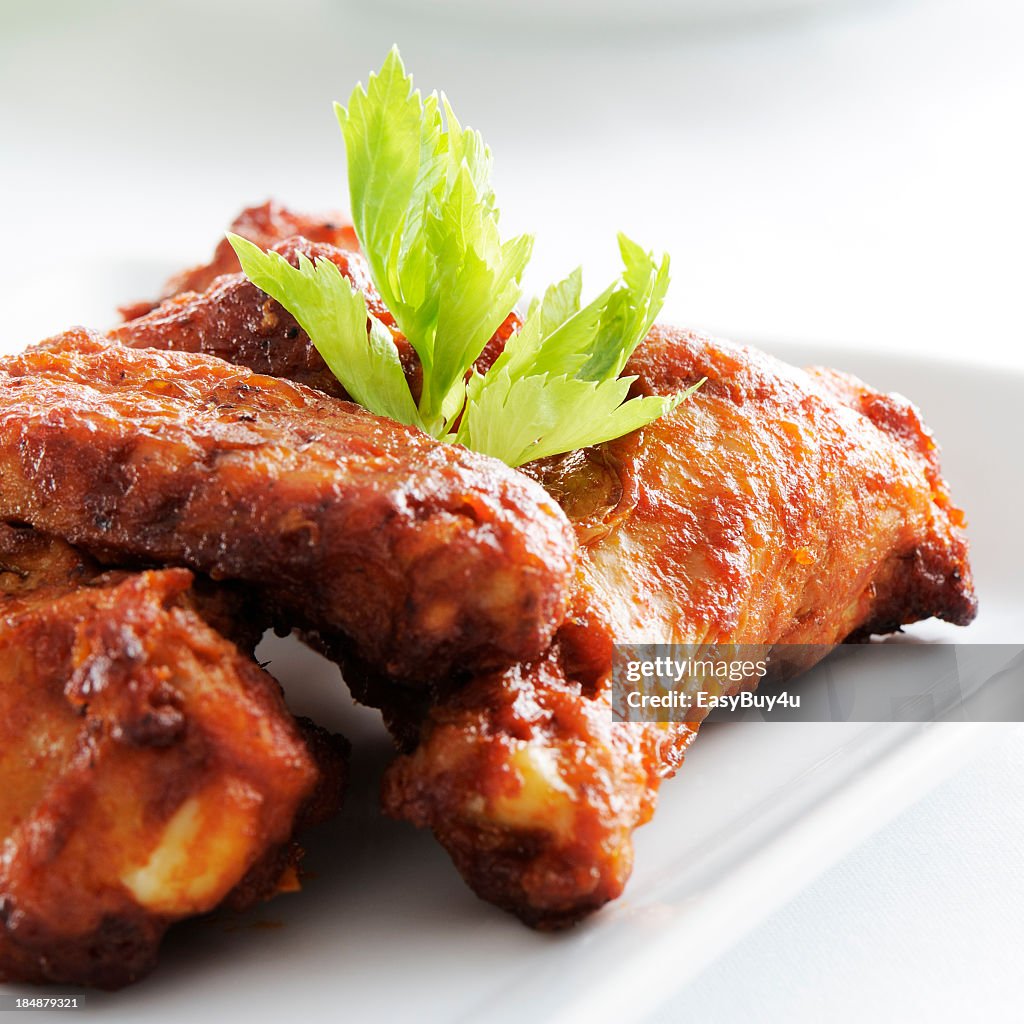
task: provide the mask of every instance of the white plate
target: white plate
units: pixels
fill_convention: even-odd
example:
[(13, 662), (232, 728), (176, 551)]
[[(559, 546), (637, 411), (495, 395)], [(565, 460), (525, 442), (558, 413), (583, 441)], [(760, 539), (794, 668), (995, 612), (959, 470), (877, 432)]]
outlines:
[[(289, 641), (273, 641), (261, 650), (288, 689), (294, 708), (342, 730), (355, 741), (352, 788), (342, 819), (309, 839), (306, 865), (312, 873), (302, 893), (277, 899), (244, 918), (191, 922), (171, 931), (155, 974), (118, 994), (88, 993), (85, 1013), (109, 1021), (316, 1020), (342, 1014), (349, 1020), (491, 1021), (637, 1020), (850, 847), (940, 780), (997, 727), (973, 724), (734, 723), (705, 728), (677, 778), (665, 785), (655, 821), (638, 832), (635, 874), (624, 897), (570, 933), (537, 935), (471, 895), (431, 836), (377, 816), (375, 790), (390, 747), (374, 713), (351, 706), (332, 667)], [(795, 363), (823, 362), (856, 372), (877, 387), (903, 391), (920, 405), (944, 447), (944, 465), (957, 501), (967, 508), (981, 608), (978, 621), (966, 631), (925, 623), (916, 632), (965, 640), (1017, 642), (1024, 639), (1024, 548), (1015, 529), (1024, 491), (1019, 469), (1024, 375), (831, 349), (772, 345), (767, 348)]]

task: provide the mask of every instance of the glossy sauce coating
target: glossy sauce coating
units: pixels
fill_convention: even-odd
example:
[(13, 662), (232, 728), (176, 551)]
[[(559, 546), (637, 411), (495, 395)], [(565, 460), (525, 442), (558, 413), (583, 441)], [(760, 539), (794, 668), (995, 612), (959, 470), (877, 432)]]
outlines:
[(613, 643), (646, 641), (832, 644), (934, 615), (966, 625), (976, 608), (960, 514), (940, 477), (935, 444), (913, 406), (832, 371), (799, 371), (761, 353), (685, 332), (656, 327), (626, 369), (639, 375), (637, 393), (671, 393), (707, 375), (708, 383), (677, 412), (626, 438), (531, 467), (576, 524), (583, 551), (575, 602), (551, 650), (539, 661), (479, 677), (428, 712), (416, 749), (393, 764), (384, 781), (385, 810), (434, 831), (476, 893), (543, 929), (568, 925), (620, 894), (632, 868), (632, 831), (652, 815), (660, 781), (676, 771), (698, 724), (614, 724), (609, 690)]
[[(210, 910), (225, 900), (238, 907), (273, 894), (294, 859), (289, 839), (318, 785), (318, 759), (340, 772), (337, 750), (312, 756), (274, 681), (205, 624), (187, 605), (191, 574), (184, 570), (108, 574), (82, 582), (72, 549), (0, 525), (0, 773), (5, 781), (0, 798), (0, 979), (120, 987), (152, 969), (163, 932), (175, 920)], [(321, 787), (316, 815), (337, 797), (339, 781)]]
[(544, 650), (563, 615), (576, 558), (576, 540), (563, 513), (538, 485), (494, 460), (451, 445), (316, 392), (193, 353), (135, 351), (74, 330), (34, 351), (0, 360), (0, 517), (20, 520), (69, 540), (105, 562), (184, 565), (218, 579), (248, 583), (279, 623), (346, 635), (357, 654), (383, 674), (416, 683), (536, 656)]

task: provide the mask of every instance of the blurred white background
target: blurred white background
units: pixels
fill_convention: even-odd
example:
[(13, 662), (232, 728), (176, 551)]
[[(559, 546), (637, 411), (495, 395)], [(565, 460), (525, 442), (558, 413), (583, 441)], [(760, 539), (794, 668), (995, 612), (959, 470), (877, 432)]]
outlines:
[[(330, 107), (397, 42), (422, 87), (446, 89), (462, 119), (481, 129), (496, 153), (497, 190), (507, 229), (539, 232), (533, 284), (584, 261), (595, 290), (614, 269), (616, 229), (671, 252), (675, 277), (667, 312), (672, 319), (745, 339), (787, 337), (1005, 361), (1024, 359), (1019, 298), (1024, 230), (1022, 115), (1024, 111), (1024, 13), (1018, 3), (993, 0), (929, 0), (809, 5), (811, 14), (708, 21), (707, 3), (643, 0), (620, 7), (639, 20), (570, 16), (585, 5), (573, 4), (558, 17), (484, 13), (501, 5), (482, 2), (473, 21), (432, 13), (431, 4), (359, 4), (337, 0), (182, 0), (160, 3), (1, 0), (4, 26), (0, 48), (0, 140), (8, 243), (2, 256), (5, 287), (20, 297), (8, 311), (8, 343), (27, 341), (79, 319), (102, 325), (112, 301), (146, 293), (167, 268), (203, 258), (238, 207), (269, 196), (312, 209), (344, 203), (343, 149)], [(670, 24), (643, 13), (652, 7), (677, 11)]]
[[(835, 344), (1024, 367), (1022, 304), (1024, 217), (1024, 7), (1011, 0), (926, 0), (791, 4), (805, 12), (739, 14), (733, 5), (638, 2), (556, 8), (475, 3), (195, 0), (161, 3), (0, 0), (0, 143), (6, 243), (0, 256), (6, 316), (0, 348), (14, 349), (77, 321), (102, 327), (118, 301), (148, 296), (171, 269), (203, 259), (238, 208), (270, 196), (311, 211), (344, 205), (343, 148), (330, 108), (398, 42), (421, 87), (446, 89), (462, 119), (482, 130), (495, 152), (497, 189), (507, 231), (534, 230), (539, 236), (530, 285), (584, 263), (594, 290), (614, 271), (616, 230), (672, 253), (674, 275), (665, 318), (757, 343), (790, 338), (820, 342), (823, 363)], [(663, 1020), (898, 1020), (963, 1016), (972, 999), (1002, 1021), (1022, 936), (1024, 841), (1019, 739), (903, 817), (769, 922), (664, 1010)]]

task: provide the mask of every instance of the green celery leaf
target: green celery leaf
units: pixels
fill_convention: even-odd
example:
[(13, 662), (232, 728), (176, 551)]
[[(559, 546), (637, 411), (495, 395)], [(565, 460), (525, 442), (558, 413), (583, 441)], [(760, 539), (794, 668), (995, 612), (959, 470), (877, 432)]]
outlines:
[(513, 374), (546, 373), (555, 376), (576, 374), (588, 357), (601, 320), (602, 312), (617, 285), (611, 286), (588, 306), (580, 310), (581, 269), (577, 268), (568, 278), (548, 288), (542, 301), (532, 306), (520, 332), (511, 338), (506, 346)]
[(491, 152), (478, 131), (463, 128), (446, 96), (442, 93), (440, 100), (443, 110), (447, 127), (447, 162), (446, 193), (450, 194), (455, 184), (453, 177), (463, 166), (469, 171), (481, 208), (489, 212), (493, 211), (495, 222), (497, 218), (494, 194), (489, 182), (493, 163)]
[(424, 105), (419, 92), (413, 90), (396, 47), (392, 49), (377, 75), (371, 74), (366, 89), (359, 85), (352, 92), (347, 109), (335, 103), (335, 111), (345, 139), (351, 207), (354, 225), (375, 283), (389, 309), (400, 323), (412, 313), (419, 297), (414, 282), (399, 280), (397, 261), (406, 239), (417, 239), (428, 190), (444, 160), (439, 148), (442, 126), (436, 100)]
[(602, 443), (644, 426), (675, 409), (699, 384), (673, 396), (654, 396), (625, 400), (634, 378), (616, 378), (600, 383), (567, 376), (552, 377), (546, 374), (512, 378), (507, 368), (498, 373), (488, 387), (480, 387), (476, 379), (470, 385), (471, 397), (457, 436), (459, 442), (516, 466), (547, 456)]
[(494, 454), (513, 465), (621, 436), (672, 410), (697, 387), (674, 397), (651, 397), (625, 401), (632, 379), (618, 376), (638, 343), (648, 332), (662, 304), (668, 284), (668, 257), (656, 263), (652, 255), (622, 235), (618, 236), (624, 269), (621, 277), (584, 308), (580, 308), (581, 278), (580, 269), (547, 290), (542, 300), (533, 303), (520, 331), (510, 337), (502, 354), (485, 375), (473, 374), (467, 389), (466, 407), (457, 437), (464, 444)]
[(395, 50), (391, 51), (380, 72), (353, 92), (347, 108), (336, 107), (346, 144), (353, 220), (374, 281), (402, 331), (419, 356), (424, 374), (419, 409), (427, 430), (442, 435), (461, 411), (465, 398), (464, 376), (518, 299), (522, 274), (531, 252), (532, 239), (525, 235), (502, 244), (498, 228), (498, 212), (490, 184), (491, 154), (479, 133), (461, 126), (446, 98), (432, 95), (423, 101)]
[(585, 307), (580, 308), (580, 270), (548, 289), (542, 301), (532, 305), (520, 332), (509, 340), (506, 351), (496, 365), (498, 371), (508, 365), (513, 375), (546, 373), (552, 376), (573, 375), (596, 381), (611, 379), (619, 374), (637, 345), (648, 332), (662, 306), (669, 281), (669, 263), (667, 255), (658, 266), (653, 257), (623, 235), (619, 239), (624, 268), (622, 276)]
[(498, 209), (490, 182), (493, 156), (478, 132), (461, 125), (445, 95), (422, 97), (394, 48), (379, 71), (352, 92), (347, 107), (334, 106), (345, 140), (353, 221), (375, 285), (421, 362), (423, 383), (418, 406), (412, 397), (388, 329), (367, 314), (364, 300), (330, 261), (300, 259), (299, 269), (235, 236), (230, 238), (249, 278), (294, 314), (332, 370), (354, 399), (373, 411), (487, 453), (513, 465), (619, 437), (671, 411), (699, 385), (675, 396), (626, 399), (633, 379), (618, 376), (661, 309), (669, 282), (669, 257), (658, 259), (622, 234), (618, 236), (623, 274), (591, 302), (581, 307), (582, 277), (579, 269), (546, 290), (485, 376), (471, 367), (519, 299), (521, 278), (532, 251), (532, 235), (501, 241)]
[(368, 313), (363, 295), (355, 290), (334, 263), (320, 258), (315, 264), (299, 253), (299, 267), (295, 268), (278, 253), (266, 252), (238, 235), (228, 234), (229, 239), (248, 278), (290, 312), (306, 333), (333, 373), (356, 402), (373, 412), (409, 424), (422, 425), (399, 359), (398, 351), (388, 329)]
[(601, 318), (598, 331), (592, 345), (590, 355), (577, 375), (588, 380), (605, 380), (618, 375), (639, 343), (648, 333), (662, 307), (669, 283), (669, 258), (665, 254), (658, 265), (652, 255), (620, 233), (618, 237), (624, 268), (621, 286), (611, 296)]

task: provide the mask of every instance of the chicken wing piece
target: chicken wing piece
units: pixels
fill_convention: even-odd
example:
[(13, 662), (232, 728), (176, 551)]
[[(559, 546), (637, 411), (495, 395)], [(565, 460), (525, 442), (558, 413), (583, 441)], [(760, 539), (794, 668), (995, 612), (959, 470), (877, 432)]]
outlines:
[[(358, 251), (358, 242), (353, 228), (339, 216), (312, 216), (296, 213), (273, 201), (268, 201), (262, 204), (244, 209), (230, 226), (230, 231), (243, 237), (266, 249), (289, 237), (301, 235), (315, 242), (325, 242), (344, 250)], [(126, 320), (144, 315), (165, 299), (183, 292), (200, 292), (205, 290), (221, 275), (239, 273), (240, 267), (233, 249), (226, 238), (221, 238), (209, 263), (199, 265), (175, 275), (166, 284), (158, 302), (141, 301), (121, 307), (120, 311)]]
[(536, 657), (545, 649), (562, 617), (576, 558), (576, 541), (566, 517), (539, 485), (501, 464), (300, 386), (265, 377), (203, 355), (132, 350), (75, 330), (48, 347), (0, 360), (0, 518), (16, 519), (68, 540), (104, 562), (184, 565), (218, 579), (250, 584), (279, 624), (345, 633), (358, 654), (382, 673), (415, 683)]
[[(349, 396), (290, 313), (239, 273), (219, 277), (201, 294), (190, 290), (176, 295), (144, 315), (119, 325), (109, 332), (112, 338), (130, 347), (207, 353), (267, 375), (286, 378), (343, 399)], [(418, 401), (423, 382), (419, 358), (398, 328), (393, 317), (373, 285), (365, 261), (360, 253), (294, 236), (272, 247), (296, 267), (300, 253), (312, 261), (323, 259), (333, 262), (365, 298), (368, 311), (390, 329), (412, 392)], [(520, 325), (514, 312), (504, 321), (475, 364), (484, 373), (501, 352), (509, 335)]]
[(935, 615), (961, 625), (971, 621), (976, 608), (960, 514), (939, 472), (935, 442), (910, 403), (827, 370), (795, 370), (765, 355), (684, 332), (655, 328), (626, 370), (639, 375), (638, 392), (671, 393), (707, 375), (709, 382), (675, 413), (626, 438), (533, 466), (532, 471), (562, 503), (584, 546), (575, 605), (545, 658), (479, 677), (428, 712), (415, 749), (395, 762), (384, 780), (385, 811), (433, 830), (477, 894), (543, 929), (569, 925), (621, 893), (632, 867), (632, 831), (651, 817), (660, 781), (677, 770), (698, 723), (613, 724), (609, 690), (615, 642), (831, 644)]
[[(317, 730), (304, 736), (285, 708), (276, 682), (205, 623), (189, 605), (190, 572), (182, 569), (94, 575), (92, 564), (62, 543), (6, 526), (0, 528), (0, 830), (0, 981), (77, 983), (116, 989), (152, 969), (162, 935), (173, 922), (225, 903), (239, 907), (294, 885), (293, 829), (336, 808), (341, 793), (343, 749)], [(321, 781), (319, 763), (333, 776)]]

